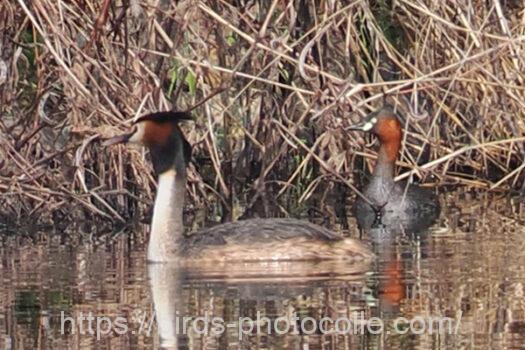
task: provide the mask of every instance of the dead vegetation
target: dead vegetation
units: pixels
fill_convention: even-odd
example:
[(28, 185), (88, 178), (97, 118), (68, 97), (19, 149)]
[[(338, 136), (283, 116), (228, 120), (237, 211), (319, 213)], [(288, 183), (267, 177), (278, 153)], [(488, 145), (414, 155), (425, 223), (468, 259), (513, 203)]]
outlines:
[(88, 219), (126, 221), (140, 203), (148, 203), (154, 194), (154, 179), (144, 150), (102, 149), (99, 139), (125, 129), (134, 116), (152, 111), (189, 108), (213, 93), (220, 92), (193, 111), (195, 122), (186, 124), (185, 131), (196, 150), (188, 187), (191, 207), (208, 209), (208, 216), (224, 218), (258, 215), (297, 215), (306, 213), (337, 217), (351, 201), (353, 180), (365, 172), (355, 161), (364, 156), (369, 164), (375, 152), (363, 146), (361, 135), (345, 132), (343, 127), (386, 102), (396, 105), (408, 131), (400, 161), (400, 177), (412, 176), (434, 184), (457, 184), (495, 190), (521, 189), (524, 182), (524, 70), (525, 12), (518, 1), (459, 1), (455, 3), (424, 0), (366, 1), (253, 0), (249, 1), (107, 1), (7, 0), (0, 5), (0, 210), (6, 218), (53, 222)]

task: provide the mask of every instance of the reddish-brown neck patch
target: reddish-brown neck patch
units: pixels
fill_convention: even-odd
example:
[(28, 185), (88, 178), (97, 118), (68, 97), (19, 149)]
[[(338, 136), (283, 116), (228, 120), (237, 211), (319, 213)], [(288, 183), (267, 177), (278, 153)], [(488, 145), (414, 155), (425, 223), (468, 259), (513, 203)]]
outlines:
[(381, 146), (384, 150), (389, 161), (394, 162), (396, 161), (400, 148), (401, 148), (402, 132), (401, 126), (399, 120), (395, 116), (391, 117), (385, 118), (379, 120), (376, 125), (375, 131), (381, 143)]
[(174, 124), (170, 123), (159, 123), (147, 120), (142, 123), (144, 123), (144, 134), (143, 141), (144, 145), (149, 147), (154, 146), (161, 146), (166, 145), (173, 131)]

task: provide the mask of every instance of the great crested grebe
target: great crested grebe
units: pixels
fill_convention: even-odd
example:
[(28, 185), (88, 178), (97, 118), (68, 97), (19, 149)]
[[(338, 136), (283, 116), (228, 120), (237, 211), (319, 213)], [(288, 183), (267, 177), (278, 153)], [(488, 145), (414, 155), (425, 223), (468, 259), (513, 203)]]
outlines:
[(236, 261), (272, 261), (343, 259), (356, 260), (370, 259), (374, 256), (369, 249), (357, 240), (343, 237), (327, 229), (311, 223), (295, 219), (276, 218), (272, 219), (253, 219), (229, 223), (202, 230), (188, 236), (184, 235), (183, 212), (186, 184), (186, 169), (191, 156), (191, 148), (178, 125), (179, 121), (191, 119), (189, 114), (182, 112), (160, 112), (142, 116), (136, 120), (132, 129), (129, 133), (111, 138), (104, 142), (105, 146), (121, 143), (136, 143), (147, 147), (150, 152), (154, 170), (158, 178), (158, 185), (148, 247), (148, 260), (153, 262), (180, 261), (215, 261), (219, 262)]
[(392, 230), (402, 229), (407, 232), (416, 232), (431, 225), (438, 218), (440, 211), (440, 207), (437, 197), (432, 191), (402, 182), (398, 183), (394, 182), (395, 163), (399, 153), (403, 136), (401, 124), (393, 108), (389, 105), (385, 105), (380, 109), (370, 114), (361, 122), (347, 129), (373, 133), (379, 140), (380, 146), (376, 163), (371, 179), (368, 184), (364, 187), (363, 194), (371, 203), (366, 202), (363, 198), (359, 197), (356, 202), (355, 209), (358, 225), (365, 230), (379, 226)]

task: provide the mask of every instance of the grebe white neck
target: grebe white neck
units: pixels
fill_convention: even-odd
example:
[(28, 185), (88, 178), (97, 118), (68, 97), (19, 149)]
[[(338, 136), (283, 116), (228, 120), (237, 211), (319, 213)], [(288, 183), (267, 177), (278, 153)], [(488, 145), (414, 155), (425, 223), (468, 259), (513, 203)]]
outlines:
[(185, 173), (181, 174), (176, 172), (173, 168), (160, 174), (158, 178), (158, 185), (154, 208), (151, 230), (148, 248), (148, 261), (162, 262), (176, 259), (178, 242), (179, 238), (181, 238), (184, 230), (183, 223), (183, 212), (185, 193)]

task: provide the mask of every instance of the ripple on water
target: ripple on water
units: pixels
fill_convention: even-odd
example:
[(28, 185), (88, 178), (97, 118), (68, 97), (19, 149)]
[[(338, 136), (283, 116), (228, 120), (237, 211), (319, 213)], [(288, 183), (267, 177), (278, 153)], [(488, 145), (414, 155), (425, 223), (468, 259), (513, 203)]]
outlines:
[[(121, 234), (111, 239), (99, 239), (95, 243), (86, 238), (67, 242), (49, 233), (36, 234), (35, 239), (3, 238), (0, 249), (0, 348), (53, 348), (76, 347), (152, 348), (161, 344), (186, 348), (301, 348), (317, 349), (378, 348), (389, 349), (422, 348), (480, 348), (518, 348), (525, 343), (525, 231), (523, 210), (520, 199), (473, 196), (466, 192), (446, 194), (440, 220), (429, 232), (413, 237), (398, 237), (377, 247), (379, 259), (369, 266), (331, 265), (327, 263), (269, 264), (263, 267), (233, 266), (182, 270), (172, 266), (148, 267), (145, 263), (146, 233), (142, 227), (133, 234)], [(114, 330), (107, 334), (79, 334), (78, 323), (74, 334), (71, 322), (62, 327), (64, 317), (77, 318), (90, 315), (110, 318), (123, 317), (130, 331), (121, 334)], [(285, 320), (306, 324), (310, 328), (299, 334), (265, 334), (258, 336), (255, 331), (249, 332), (245, 317), (256, 319), (258, 314), (284, 327)], [(200, 335), (197, 329), (188, 329), (185, 335), (176, 334), (176, 318), (205, 316), (221, 318), (227, 326), (220, 334)], [(313, 320), (318, 324), (323, 317), (352, 321), (354, 334), (322, 334), (318, 331), (308, 334)], [(452, 319), (452, 334), (445, 328), (439, 333), (428, 328), (431, 323)], [(377, 316), (383, 321), (382, 333), (372, 334), (378, 329), (365, 322)], [(282, 274), (277, 278), (267, 273), (278, 270)], [(207, 322), (216, 331), (220, 326)], [(260, 322), (263, 332), (268, 324)], [(412, 325), (415, 332), (407, 331)]]

